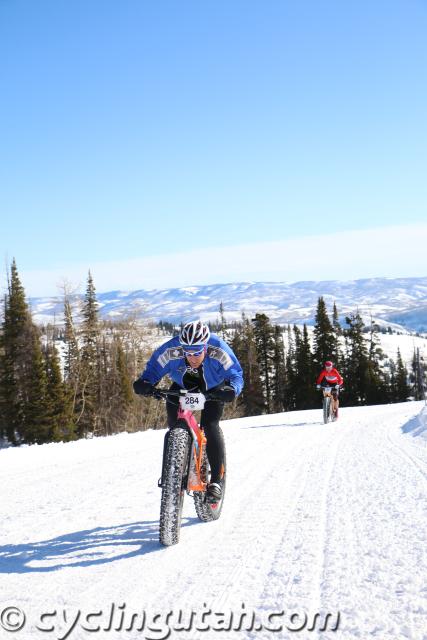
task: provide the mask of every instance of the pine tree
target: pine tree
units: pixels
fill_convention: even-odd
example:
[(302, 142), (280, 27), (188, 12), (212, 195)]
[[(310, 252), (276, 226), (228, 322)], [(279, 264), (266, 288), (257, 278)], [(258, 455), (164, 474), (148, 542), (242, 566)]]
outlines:
[(1, 335), (0, 369), (1, 413), (2, 430), (12, 444), (39, 442), (47, 442), (49, 438), (49, 415), (50, 409), (44, 363), (40, 342), (40, 334), (33, 322), (26, 302), (24, 289), (20, 281), (15, 260), (13, 260), (4, 305), (4, 317)]
[(413, 394), (415, 400), (420, 400), (425, 399), (425, 391), (426, 387), (425, 382), (425, 375), (426, 369), (421, 357), (420, 358), (420, 353), (419, 348), (414, 349), (414, 351), (411, 366), (411, 374), (410, 379), (412, 383)]
[(80, 362), (80, 356), (77, 331), (74, 322), (70, 300), (66, 294), (64, 301), (64, 340), (65, 344), (64, 357), (64, 377), (65, 385), (64, 390), (69, 411), (69, 416), (70, 422), (74, 425), (73, 432), (78, 419), (79, 414), (78, 407), (78, 399), (80, 396), (80, 375), (81, 371)]
[(45, 443), (57, 439), (63, 434), (60, 430), (67, 421), (64, 417), (59, 420), (66, 408), (62, 396), (63, 386), (58, 357), (53, 348), (49, 346), (43, 350), (41, 344), (41, 333), (32, 321), (25, 297), (24, 290), (20, 282), (15, 260), (11, 267), (11, 273), (5, 303), (4, 319), (1, 336), (2, 344), (2, 351), (0, 359), (2, 409), (1, 414), (5, 423), (8, 440), (14, 444), (27, 443)]
[(99, 432), (106, 435), (126, 429), (129, 416), (129, 412), (134, 400), (130, 376), (128, 371), (125, 354), (119, 338), (116, 334), (112, 340), (108, 341), (104, 337), (100, 353), (100, 360), (101, 364), (100, 371), (101, 402), (99, 410)]
[(388, 376), (389, 394), (389, 398), (390, 402), (395, 403), (393, 402), (398, 402), (397, 398), (396, 383), (396, 372), (397, 368), (395, 363), (393, 359), (389, 357), (388, 366)]
[(403, 362), (401, 354), (399, 347), (397, 350), (396, 369), (394, 380), (394, 390), (393, 399), (397, 402), (402, 402), (407, 401), (410, 395), (410, 388), (408, 382), (408, 372)]
[(79, 351), (77, 333), (75, 328), (70, 300), (65, 297), (64, 306), (64, 339), (66, 347), (64, 361), (64, 375), (67, 382), (74, 387), (77, 385), (79, 376)]
[(381, 367), (381, 363), (384, 359), (384, 355), (380, 345), (378, 334), (378, 325), (375, 324), (371, 315), (371, 320), (369, 330), (368, 353), (368, 360), (365, 375), (365, 386), (366, 400), (367, 404), (380, 404), (388, 401), (390, 394), (385, 376)]
[(336, 364), (337, 348), (337, 343), (335, 333), (327, 312), (326, 306), (323, 297), (319, 297), (315, 318), (314, 335), (314, 348), (313, 359), (316, 369), (320, 371), (323, 367), (325, 361), (331, 360)]
[(219, 329), (218, 331), (220, 336), (226, 343), (230, 343), (230, 338), (229, 334), (227, 330), (227, 325), (225, 317), (224, 308), (223, 302), (221, 301), (219, 309), (220, 316), (220, 320)]
[(24, 428), (24, 396), (21, 381), (24, 376), (28, 360), (29, 335), (28, 330), (30, 326), (30, 317), (24, 291), (20, 281), (15, 259), (13, 259), (10, 276), (8, 280), (8, 289), (4, 299), (4, 316), (0, 338), (0, 387), (1, 391), (0, 398), (0, 419), (3, 432), (11, 444), (18, 444), (23, 434)]
[(335, 302), (334, 301), (333, 308), (332, 325), (336, 336), (341, 336), (343, 332), (341, 325), (339, 321), (339, 317), (337, 307)]
[(259, 415), (265, 412), (266, 408), (258, 361), (254, 330), (253, 326), (243, 313), (241, 324), (236, 326), (231, 346), (239, 361), (242, 367), (244, 380), (244, 386), (238, 400), (238, 407), (241, 407), (245, 416), (250, 416)]
[(78, 416), (76, 421), (79, 436), (86, 435), (97, 431), (98, 426), (97, 419), (100, 401), (99, 358), (98, 347), (99, 341), (98, 308), (94, 284), (91, 273), (89, 271), (85, 298), (82, 313), (83, 318), (81, 334), (80, 368), (79, 385), (76, 401), (76, 409)]
[(266, 401), (267, 413), (271, 413), (273, 404), (272, 382), (273, 372), (274, 346), (274, 331), (269, 319), (265, 314), (256, 314), (253, 320), (255, 341), (257, 354), (257, 359), (259, 367), (264, 395)]
[(132, 382), (128, 371), (125, 353), (121, 344), (118, 340), (117, 342), (116, 351), (115, 367), (117, 379), (118, 398), (117, 403), (118, 421), (122, 428), (126, 428), (126, 423), (129, 410), (133, 403), (134, 397), (132, 386)]
[(346, 403), (356, 405), (366, 403), (366, 384), (368, 365), (368, 352), (363, 333), (364, 324), (359, 312), (352, 314), (346, 318), (347, 327), (344, 332), (346, 343), (346, 354), (344, 372), (344, 377), (346, 392)]
[(112, 433), (112, 428), (111, 424), (113, 421), (112, 414), (114, 410), (115, 399), (115, 389), (116, 375), (114, 358), (112, 345), (107, 342), (106, 330), (104, 326), (104, 331), (100, 332), (96, 353), (96, 374), (95, 378), (97, 382), (96, 402), (95, 413), (92, 430), (93, 435), (108, 435)]
[(296, 347), (296, 369), (299, 382), (298, 389), (298, 399), (297, 406), (301, 409), (308, 409), (316, 407), (318, 404), (317, 394), (315, 388), (316, 373), (315, 373), (307, 327), (304, 323), (302, 337), (298, 349)]
[(98, 319), (98, 304), (96, 298), (96, 292), (91, 273), (89, 270), (86, 292), (84, 304), (82, 312), (83, 322), (83, 359), (88, 359), (93, 357), (96, 353), (99, 334)]
[(127, 406), (131, 404), (134, 398), (131, 381), (126, 362), (126, 357), (121, 343), (117, 340), (116, 355), (116, 369), (118, 376), (118, 388), (119, 386), (121, 400), (124, 406)]
[(288, 363), (289, 392), (292, 402), (291, 406), (292, 410), (306, 409), (316, 407), (318, 403), (315, 388), (315, 373), (313, 363), (313, 359), (307, 327), (304, 323), (303, 331), (295, 324), (293, 330), (294, 337), (293, 342), (293, 355), (292, 362)]
[(56, 408), (53, 404), (48, 392), (48, 383), (46, 369), (46, 363), (43, 357), (40, 341), (40, 336), (38, 330), (33, 326), (31, 332), (32, 341), (29, 364), (27, 372), (27, 379), (22, 381), (25, 385), (26, 396), (24, 408), (25, 416), (23, 437), (26, 443), (34, 443), (41, 444), (50, 442), (54, 437), (54, 426), (52, 417)]
[(339, 370), (342, 365), (343, 359), (343, 355), (341, 346), (341, 342), (343, 334), (343, 330), (339, 321), (339, 317), (337, 307), (334, 301), (333, 310), (332, 323), (333, 329), (335, 336), (335, 349), (333, 352), (333, 356), (335, 367)]
[(287, 388), (286, 392), (287, 396), (287, 410), (295, 410), (299, 407), (300, 399), (298, 373), (298, 367), (297, 363), (301, 347), (302, 337), (301, 331), (297, 325), (293, 325), (292, 329), (288, 325), (288, 350), (286, 360), (286, 370)]
[(286, 403), (285, 397), (287, 380), (286, 377), (285, 352), (283, 338), (283, 332), (280, 326), (275, 325), (274, 330), (274, 344), (273, 365), (272, 388), (272, 396), (273, 412), (278, 413), (284, 411)]
[(51, 406), (51, 435), (50, 439), (54, 441), (69, 441), (75, 439), (75, 433), (76, 427), (74, 421), (73, 407), (72, 398), (62, 377), (59, 359), (57, 350), (53, 343), (46, 345), (45, 356), (47, 383), (47, 391)]
[(294, 390), (295, 386), (295, 343), (291, 326), (288, 324), (285, 332), (285, 388), (285, 398), (284, 407), (285, 411), (290, 411), (295, 409), (295, 395)]

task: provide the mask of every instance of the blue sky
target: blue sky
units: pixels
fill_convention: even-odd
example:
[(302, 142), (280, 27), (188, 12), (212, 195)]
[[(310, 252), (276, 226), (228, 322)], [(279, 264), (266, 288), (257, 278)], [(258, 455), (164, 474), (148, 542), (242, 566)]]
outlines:
[[(3, 262), (15, 257), (29, 295), (55, 294), (61, 275), (77, 282), (92, 268), (98, 290), (163, 287), (245, 279), (291, 280), (427, 274), (421, 255), (427, 241), (427, 71), (427, 4), (424, 0), (330, 1), (314, 0), (212, 1), (72, 0), (0, 0), (0, 246)], [(378, 264), (362, 247), (372, 228), (389, 247)], [(395, 256), (406, 227), (418, 243), (402, 260)], [(319, 246), (318, 260), (303, 260), (296, 271), (291, 246), (298, 246), (300, 254)], [(333, 261), (334, 243), (349, 237), (344, 263)], [(264, 251), (279, 241), (284, 251)], [(239, 269), (253, 255), (251, 269)]]

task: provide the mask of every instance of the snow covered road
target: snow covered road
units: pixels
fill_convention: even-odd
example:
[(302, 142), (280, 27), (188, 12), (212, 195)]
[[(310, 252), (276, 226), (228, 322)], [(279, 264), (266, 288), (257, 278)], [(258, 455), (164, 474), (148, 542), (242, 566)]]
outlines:
[(176, 547), (164, 548), (157, 543), (160, 490), (156, 486), (160, 471), (163, 430), (86, 441), (0, 451), (1, 514), (0, 549), (0, 638), (104, 638), (254, 638), (363, 638), (427, 640), (427, 431), (419, 421), (422, 403), (406, 404), (343, 409), (338, 424), (322, 425), (320, 409), (224, 422), (228, 462), (227, 492), (221, 520), (211, 523), (198, 522), (191, 499), (186, 497), (181, 541)]

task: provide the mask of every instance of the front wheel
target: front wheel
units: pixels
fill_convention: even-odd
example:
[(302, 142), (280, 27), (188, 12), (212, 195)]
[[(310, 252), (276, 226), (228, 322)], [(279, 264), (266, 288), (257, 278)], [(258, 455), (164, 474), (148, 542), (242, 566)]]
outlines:
[(162, 488), (159, 531), (159, 539), (161, 544), (168, 546), (179, 543), (181, 519), (189, 457), (191, 437), (186, 427), (182, 428), (178, 426), (170, 430), (165, 456), (164, 467), (162, 477)]
[[(216, 520), (220, 517), (224, 500), (226, 485), (226, 460), (225, 443), (224, 445), (224, 463), (223, 476), (221, 481), (222, 491), (222, 495), (221, 500), (213, 504), (206, 501), (206, 492), (194, 492), (193, 496), (196, 512), (199, 519), (204, 522), (208, 522)], [(201, 472), (202, 480), (208, 484), (210, 479), (210, 469), (205, 448), (204, 452)], [(220, 427), (220, 437), (224, 442), (224, 436)]]
[(324, 396), (323, 401), (323, 417), (324, 425), (325, 423), (326, 425), (331, 418), (331, 397), (329, 396)]

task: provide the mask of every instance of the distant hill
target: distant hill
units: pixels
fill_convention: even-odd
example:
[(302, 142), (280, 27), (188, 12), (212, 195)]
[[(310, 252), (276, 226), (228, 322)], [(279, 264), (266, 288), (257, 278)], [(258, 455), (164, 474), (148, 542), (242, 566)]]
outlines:
[[(161, 290), (113, 291), (98, 294), (101, 317), (113, 319), (136, 313), (153, 320), (165, 320), (176, 323), (199, 316), (206, 320), (218, 319), (219, 306), (222, 301), (227, 320), (239, 319), (243, 311), (248, 315), (258, 312), (266, 313), (274, 322), (284, 324), (302, 323), (313, 324), (318, 297), (323, 296), (330, 311), (335, 301), (341, 317), (358, 309), (365, 319), (373, 317), (379, 324), (397, 329), (403, 328), (413, 331), (427, 331), (427, 277), (413, 278), (377, 278), (348, 281), (306, 281), (290, 283), (282, 282), (247, 282), (165, 289)], [(41, 323), (52, 322), (54, 318), (57, 323), (62, 322), (63, 306), (61, 297), (30, 298), (30, 303), (35, 321)]]

